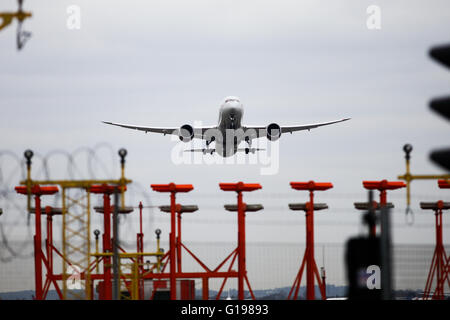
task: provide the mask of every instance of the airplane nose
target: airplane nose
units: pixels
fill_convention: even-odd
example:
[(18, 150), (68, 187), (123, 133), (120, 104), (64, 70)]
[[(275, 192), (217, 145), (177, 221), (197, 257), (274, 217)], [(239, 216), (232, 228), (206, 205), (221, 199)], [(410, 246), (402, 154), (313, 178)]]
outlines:
[(232, 120), (236, 119), (237, 115), (241, 113), (241, 106), (239, 102), (237, 101), (231, 101), (227, 103), (228, 115)]
[(234, 101), (230, 101), (227, 103), (229, 107), (233, 107), (234, 108), (239, 107), (240, 103), (238, 101), (232, 100)]

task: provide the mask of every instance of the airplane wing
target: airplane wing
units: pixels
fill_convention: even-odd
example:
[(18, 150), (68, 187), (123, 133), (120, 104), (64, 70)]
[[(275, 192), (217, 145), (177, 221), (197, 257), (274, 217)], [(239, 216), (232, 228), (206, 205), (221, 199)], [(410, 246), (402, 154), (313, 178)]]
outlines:
[[(346, 118), (342, 119), (326, 122), (310, 124), (299, 125), (281, 126), (281, 133), (291, 133), (297, 131), (308, 130), (320, 127), (346, 121), (352, 119), (350, 118)], [(258, 135), (254, 138), (260, 138), (258, 137), (266, 136), (266, 126), (243, 126), (245, 130), (252, 129), (256, 130), (256, 135)]]
[[(106, 124), (107, 124), (140, 131), (144, 131), (146, 133), (150, 132), (155, 133), (159, 133), (164, 135), (169, 134), (175, 135), (179, 135), (180, 127), (152, 127), (140, 126), (125, 124), (116, 123), (104, 121), (101, 121)], [(202, 139), (205, 131), (216, 128), (216, 126), (204, 126), (200, 127), (194, 127), (194, 138), (197, 138)]]

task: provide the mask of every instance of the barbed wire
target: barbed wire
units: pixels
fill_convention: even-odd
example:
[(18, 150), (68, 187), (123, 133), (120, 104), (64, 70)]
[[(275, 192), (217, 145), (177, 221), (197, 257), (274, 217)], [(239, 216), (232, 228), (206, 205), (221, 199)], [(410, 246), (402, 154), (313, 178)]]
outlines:
[[(27, 258), (33, 255), (31, 246), (34, 228), (30, 222), (30, 214), (26, 214), (26, 201), (14, 191), (14, 187), (26, 176), (25, 159), (11, 150), (0, 150), (0, 206), (4, 213), (0, 220), (0, 245), (6, 250), (0, 250), (0, 262), (8, 262), (16, 258)], [(82, 146), (70, 152), (63, 149), (54, 149), (42, 154), (36, 151), (33, 158), (32, 177), (36, 179), (42, 179), (49, 180), (53, 178), (70, 179), (90, 179), (109, 178), (117, 176), (119, 164), (116, 149), (110, 144), (106, 142), (96, 143), (93, 147)], [(166, 196), (157, 193), (153, 194), (151, 200), (149, 189), (136, 181), (128, 186), (127, 197), (127, 203), (136, 208), (141, 200), (145, 209), (144, 218), (146, 223), (152, 225), (156, 222), (168, 222), (167, 217), (153, 214), (159, 209), (151, 201), (159, 202), (166, 204)], [(230, 196), (220, 192), (201, 192), (195, 192), (195, 198), (201, 199), (200, 210), (215, 211), (223, 210), (222, 205), (205, 205), (205, 201), (213, 201), (217, 204), (217, 199), (224, 199), (231, 200)], [(251, 223), (256, 226), (295, 226), (304, 225), (304, 219), (280, 219), (272, 218), (266, 219), (257, 217)], [(298, 194), (287, 192), (266, 192), (262, 192), (248, 195), (249, 201), (261, 199), (268, 200), (299, 199)], [(235, 219), (211, 218), (196, 217), (184, 219), (184, 223), (192, 224), (196, 223), (213, 224), (235, 224)], [(318, 225), (329, 226), (353, 226), (360, 225), (360, 217), (353, 219), (335, 219), (317, 220)], [(331, 192), (325, 198), (332, 200), (364, 199), (365, 193), (353, 193)], [(121, 226), (126, 234), (133, 234), (136, 230), (135, 218), (124, 215), (121, 219)], [(287, 205), (270, 204), (264, 204), (266, 212), (289, 212)], [(337, 213), (346, 213), (357, 214), (351, 205), (347, 206), (331, 206), (330, 210)], [(55, 208), (62, 202), (61, 194), (57, 193), (50, 201)], [(422, 199), (435, 199), (433, 194), (414, 194)], [(420, 227), (433, 228), (433, 223), (418, 223), (414, 227)], [(392, 193), (389, 197), (393, 199), (399, 199), (405, 196), (401, 193)], [(55, 226), (61, 226), (61, 221), (55, 220)], [(395, 224), (394, 227), (405, 227), (401, 224)], [(101, 223), (100, 215), (97, 220), (97, 224)], [(94, 218), (92, 230), (96, 227)], [(17, 242), (17, 236), (22, 239)], [(101, 201), (100, 196), (96, 201)]]
[[(33, 228), (30, 223), (30, 214), (26, 212), (26, 201), (14, 191), (14, 187), (26, 178), (25, 159), (11, 150), (0, 150), (0, 206), (3, 210), (3, 214), (0, 220), (0, 262), (9, 262), (15, 259), (29, 258), (33, 256), (32, 246)], [(96, 143), (93, 147), (83, 146), (70, 152), (62, 149), (53, 149), (44, 154), (34, 151), (32, 174), (32, 178), (49, 180), (56, 177), (60, 179), (98, 179), (102, 177), (112, 178), (118, 175), (118, 159), (117, 152), (112, 145), (106, 142)], [(133, 182), (129, 187), (127, 193), (127, 200), (137, 204), (142, 200), (147, 206), (151, 206), (151, 200), (149, 194), (139, 182)], [(61, 203), (62, 194), (58, 193), (50, 200), (55, 208)], [(153, 224), (153, 215), (147, 214), (146, 219), (147, 223)], [(128, 228), (132, 228), (131, 223), (123, 223)], [(59, 168), (59, 172), (55, 172), (55, 168)], [(18, 242), (17, 237), (22, 238)], [(84, 158), (84, 162), (79, 160)], [(56, 222), (56, 227), (60, 223)], [(127, 218), (122, 221), (126, 222)]]

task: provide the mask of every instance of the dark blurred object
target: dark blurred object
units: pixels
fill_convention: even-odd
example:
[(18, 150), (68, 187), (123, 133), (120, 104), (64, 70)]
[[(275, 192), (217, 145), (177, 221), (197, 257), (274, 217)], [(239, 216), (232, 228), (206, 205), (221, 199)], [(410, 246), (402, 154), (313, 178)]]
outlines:
[(444, 148), (446, 149), (441, 149), (433, 151), (430, 155), (430, 159), (435, 163), (446, 169), (450, 171), (450, 148)]
[[(380, 289), (369, 287), (368, 283), (375, 281), (379, 281), (381, 285), (381, 274), (375, 274), (371, 271), (373, 266), (379, 267), (381, 264), (380, 248), (381, 243), (379, 237), (356, 237), (349, 240), (346, 245), (346, 251), (345, 258), (347, 269), (347, 278), (349, 286), (348, 297), (349, 300), (381, 300), (382, 296), (382, 291)], [(375, 279), (378, 275), (379, 279)]]
[(392, 275), (393, 271), (392, 264), (393, 266), (392, 259), (391, 231), (390, 214), (390, 209), (385, 206), (383, 206), (380, 211), (380, 227), (381, 231), (380, 238), (380, 244), (381, 266), (382, 273), (381, 274), (381, 284), (382, 300), (391, 300), (393, 295), (392, 294), (393, 291), (392, 286)]
[(446, 45), (437, 46), (432, 48), (429, 53), (432, 58), (449, 68), (450, 68), (450, 44), (446, 44)]
[[(369, 229), (369, 236), (374, 237), (376, 237), (376, 228), (377, 220), (376, 213), (375, 211), (377, 206), (379, 206), (373, 199), (373, 190), (369, 190), (368, 194), (369, 196), (367, 204), (367, 213), (364, 214), (363, 219), (363, 224), (367, 225)], [(356, 204), (355, 207), (359, 207)]]
[(445, 97), (443, 98), (439, 98), (433, 99), (430, 103), (430, 105), (431, 109), (438, 113), (440, 115), (449, 120), (450, 120), (450, 97)]
[[(440, 63), (450, 69), (450, 45), (448, 44), (446, 45), (436, 46), (431, 49), (429, 53), (432, 58), (436, 61)], [(450, 148), (445, 148), (443, 149), (433, 150), (430, 155), (430, 159), (436, 164), (450, 172)], [(430, 108), (446, 119), (450, 119), (450, 97), (445, 97), (433, 99), (430, 103)]]
[[(385, 202), (385, 196), (379, 204), (373, 201), (373, 190), (368, 190), (368, 203), (355, 203), (356, 208), (363, 208), (367, 209), (362, 221), (369, 229), (368, 236), (351, 238), (346, 245), (346, 252), (345, 257), (347, 269), (347, 277), (349, 288), (348, 295), (348, 299), (355, 300), (388, 300), (392, 299), (392, 279), (391, 268), (392, 264), (391, 249), (390, 224), (390, 208), (394, 205)], [(381, 226), (380, 236), (376, 236), (376, 225), (378, 221)], [(376, 210), (380, 211), (379, 219), (377, 219)]]

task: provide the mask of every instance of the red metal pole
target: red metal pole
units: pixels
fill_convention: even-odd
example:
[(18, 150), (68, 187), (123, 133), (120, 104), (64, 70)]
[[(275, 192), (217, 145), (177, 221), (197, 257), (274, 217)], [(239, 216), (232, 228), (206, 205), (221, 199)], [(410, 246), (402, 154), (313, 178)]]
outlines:
[[(144, 252), (144, 248), (143, 237), (144, 237), (143, 230), (142, 218), (142, 214), (143, 206), (141, 201), (139, 204), (140, 213), (139, 211), (140, 225), (140, 233), (137, 234), (137, 252), (142, 253)], [(139, 274), (142, 275), (144, 272), (144, 258), (142, 255), (137, 257)], [(139, 298), (143, 300), (144, 294), (144, 281), (141, 276), (139, 279)]]
[(53, 239), (52, 232), (53, 234), (52, 227), (52, 215), (51, 213), (47, 213), (47, 238), (46, 249), (47, 259), (49, 268), (49, 272), (53, 277), (53, 252), (52, 248), (53, 244)]
[[(385, 189), (381, 189), (383, 190), (380, 190), (380, 210), (384, 210), (382, 208), (386, 205), (387, 201), (387, 193)], [(381, 222), (380, 224), (380, 228), (381, 232), (383, 231), (382, 229)]]
[[(111, 215), (110, 217), (111, 212), (110, 197), (108, 193), (104, 193), (103, 197), (104, 203), (104, 223), (103, 246), (103, 251), (104, 253), (108, 252), (112, 252), (111, 239)], [(105, 256), (103, 261), (104, 285), (104, 300), (112, 300), (112, 289), (111, 258), (110, 256)]]
[(443, 284), (442, 286), (439, 284), (443, 283), (445, 263), (444, 264), (443, 254), (442, 227), (442, 209), (438, 208), (435, 213), (436, 219), (436, 235), (437, 267), (437, 285), (435, 295), (436, 295), (436, 299), (440, 300), (444, 300)]
[(380, 189), (380, 207), (385, 206), (387, 202), (387, 194), (386, 189), (382, 189), (381, 191)]
[(314, 215), (314, 194), (312, 190), (310, 190), (310, 201), (306, 216), (306, 226), (307, 230), (306, 235), (306, 246), (308, 251), (307, 258), (306, 268), (307, 278), (307, 289), (306, 287), (307, 300), (315, 300), (314, 281)]
[(171, 300), (176, 300), (176, 249), (175, 245), (176, 221), (176, 206), (175, 193), (176, 192), (172, 191), (170, 196), (171, 208), (171, 222), (170, 245), (170, 296)]
[(142, 202), (139, 203), (140, 215), (140, 234), (144, 233), (143, 232), (142, 221), (142, 213), (143, 207)]
[(50, 244), (51, 239), (52, 235), (51, 236), (52, 230), (52, 215), (48, 212), (46, 212), (47, 216), (46, 229), (47, 234), (45, 242), (45, 249), (46, 251), (47, 265), (44, 258), (44, 266), (46, 267), (47, 271), (45, 283), (43, 289), (43, 299), (45, 299), (47, 295), (48, 290), (50, 286), (52, 277), (53, 277), (52, 262), (52, 256), (51, 252), (52, 248)]
[(237, 194), (238, 208), (238, 299), (243, 301), (244, 297), (244, 278), (246, 270), (245, 263), (245, 210), (242, 199), (242, 192), (238, 190)]
[(177, 270), (178, 272), (182, 272), (182, 264), (181, 259), (182, 261), (181, 252), (181, 212), (177, 212), (177, 237), (176, 241), (177, 261)]
[(34, 238), (35, 266), (35, 300), (43, 300), (42, 281), (42, 259), (41, 236), (41, 205), (40, 196), (36, 194), (35, 199), (35, 234)]
[[(50, 207), (46, 207), (47, 221), (47, 238), (46, 242), (47, 247), (46, 249), (47, 263), (46, 268), (47, 266), (47, 276), (49, 280), (48, 286), (49, 288), (50, 286), (50, 282), (54, 281), (53, 282), (54, 286), (58, 293), (60, 292), (59, 288), (57, 284), (54, 280), (53, 263), (53, 228), (52, 224), (53, 220), (53, 215), (52, 211)], [(48, 291), (48, 287), (45, 293), (45, 295), (43, 298), (45, 299), (46, 296)], [(60, 297), (62, 298), (61, 294)]]

